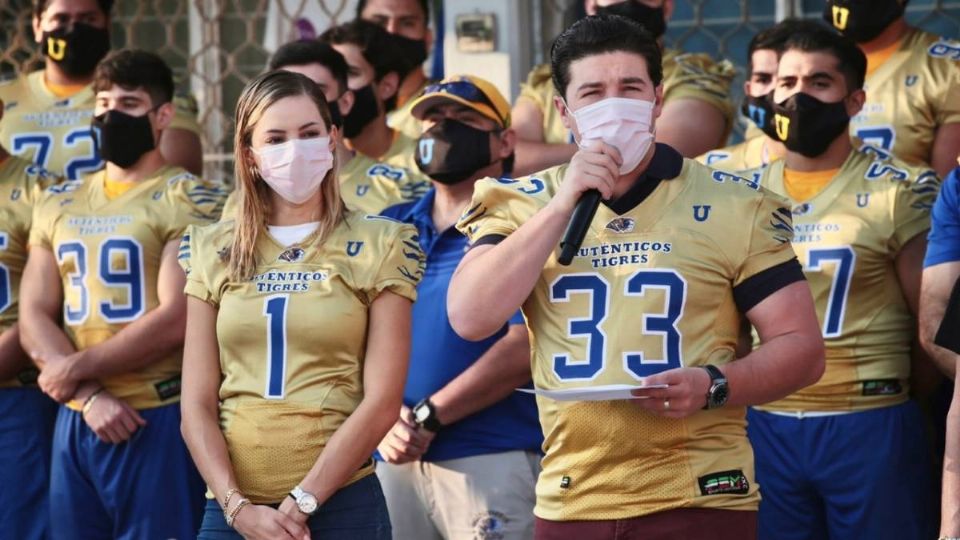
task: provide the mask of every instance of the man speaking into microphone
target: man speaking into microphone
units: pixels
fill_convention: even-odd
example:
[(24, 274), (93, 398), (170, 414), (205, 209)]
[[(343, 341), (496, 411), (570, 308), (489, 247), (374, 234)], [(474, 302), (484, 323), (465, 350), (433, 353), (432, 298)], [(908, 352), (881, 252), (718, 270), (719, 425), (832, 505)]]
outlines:
[[(758, 487), (754, 479), (753, 455), (745, 433), (745, 407), (778, 399), (818, 380), (823, 369), (823, 344), (809, 289), (793, 251), (791, 214), (784, 201), (751, 181), (711, 169), (684, 158), (669, 146), (652, 142), (662, 102), (661, 52), (653, 36), (631, 19), (604, 14), (579, 20), (555, 40), (551, 53), (556, 108), (580, 147), (569, 163), (521, 179), (485, 179), (476, 184), (473, 200), (458, 225), (473, 243), (452, 279), (447, 301), (451, 325), (463, 338), (477, 340), (495, 333), (521, 306), (531, 335), (533, 380), (537, 389), (556, 390), (613, 385), (648, 386), (633, 392), (634, 400), (560, 401), (538, 396), (545, 455), (536, 490), (536, 539), (640, 537), (648, 538), (755, 539)], [(598, 190), (603, 198), (569, 267), (558, 263), (558, 245), (579, 200), (589, 190)], [(763, 345), (738, 360), (734, 353), (743, 316), (757, 329)]]

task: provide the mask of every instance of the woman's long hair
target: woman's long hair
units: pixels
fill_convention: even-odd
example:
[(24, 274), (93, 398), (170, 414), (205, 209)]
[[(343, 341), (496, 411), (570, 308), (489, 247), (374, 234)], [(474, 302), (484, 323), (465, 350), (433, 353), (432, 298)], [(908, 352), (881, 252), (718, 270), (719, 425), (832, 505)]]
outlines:
[[(328, 104), (320, 88), (310, 79), (300, 74), (279, 70), (260, 75), (247, 85), (238, 101), (235, 120), (236, 131), (234, 144), (235, 176), (239, 193), (239, 201), (232, 244), (229, 252), (228, 269), (231, 281), (243, 281), (252, 278), (257, 264), (256, 246), (259, 235), (265, 230), (267, 216), (270, 209), (270, 188), (262, 178), (258, 167), (253, 159), (251, 146), (254, 127), (262, 117), (265, 110), (283, 98), (306, 95), (315, 103), (329, 134), (332, 124)], [(339, 192), (338, 163), (334, 152), (334, 163), (321, 184), (321, 198), (319, 212), (319, 231), (315, 241), (318, 245), (324, 241), (344, 217), (345, 208)]]

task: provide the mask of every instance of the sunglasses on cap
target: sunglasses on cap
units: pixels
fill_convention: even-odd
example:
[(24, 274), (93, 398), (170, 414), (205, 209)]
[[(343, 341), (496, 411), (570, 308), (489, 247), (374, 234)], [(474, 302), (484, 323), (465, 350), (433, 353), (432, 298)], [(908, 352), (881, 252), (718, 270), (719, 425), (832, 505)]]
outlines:
[[(430, 84), (424, 88), (423, 94), (444, 93), (452, 95), (474, 103), (480, 103), (488, 106), (494, 113), (499, 115), (496, 108), (486, 95), (479, 88), (469, 81), (457, 81), (445, 82)], [(501, 116), (500, 120), (505, 121)]]

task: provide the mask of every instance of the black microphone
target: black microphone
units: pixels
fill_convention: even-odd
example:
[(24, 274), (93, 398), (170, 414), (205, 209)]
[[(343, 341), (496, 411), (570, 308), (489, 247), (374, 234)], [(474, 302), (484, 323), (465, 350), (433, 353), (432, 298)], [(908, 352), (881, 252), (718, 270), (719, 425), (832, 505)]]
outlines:
[(572, 214), (571, 219), (560, 243), (561, 252), (558, 259), (559, 264), (567, 266), (571, 263), (576, 253), (580, 248), (601, 201), (601, 194), (596, 188), (583, 192)]

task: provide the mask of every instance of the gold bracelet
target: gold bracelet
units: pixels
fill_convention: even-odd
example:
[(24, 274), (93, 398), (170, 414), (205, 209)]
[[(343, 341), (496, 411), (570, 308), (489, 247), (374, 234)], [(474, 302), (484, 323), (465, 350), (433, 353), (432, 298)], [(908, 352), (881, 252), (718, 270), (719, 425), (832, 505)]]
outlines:
[(232, 497), (240, 491), (236, 488), (231, 488), (227, 493), (224, 500), (222, 506), (225, 513), (229, 507), (229, 503)]
[(86, 399), (83, 404), (81, 411), (82, 416), (87, 414), (99, 396), (104, 390), (102, 387), (90, 395)]
[(226, 524), (232, 528), (236, 517), (242, 508), (250, 504), (249, 500), (245, 498), (240, 498), (237, 504), (234, 508), (226, 517)]

